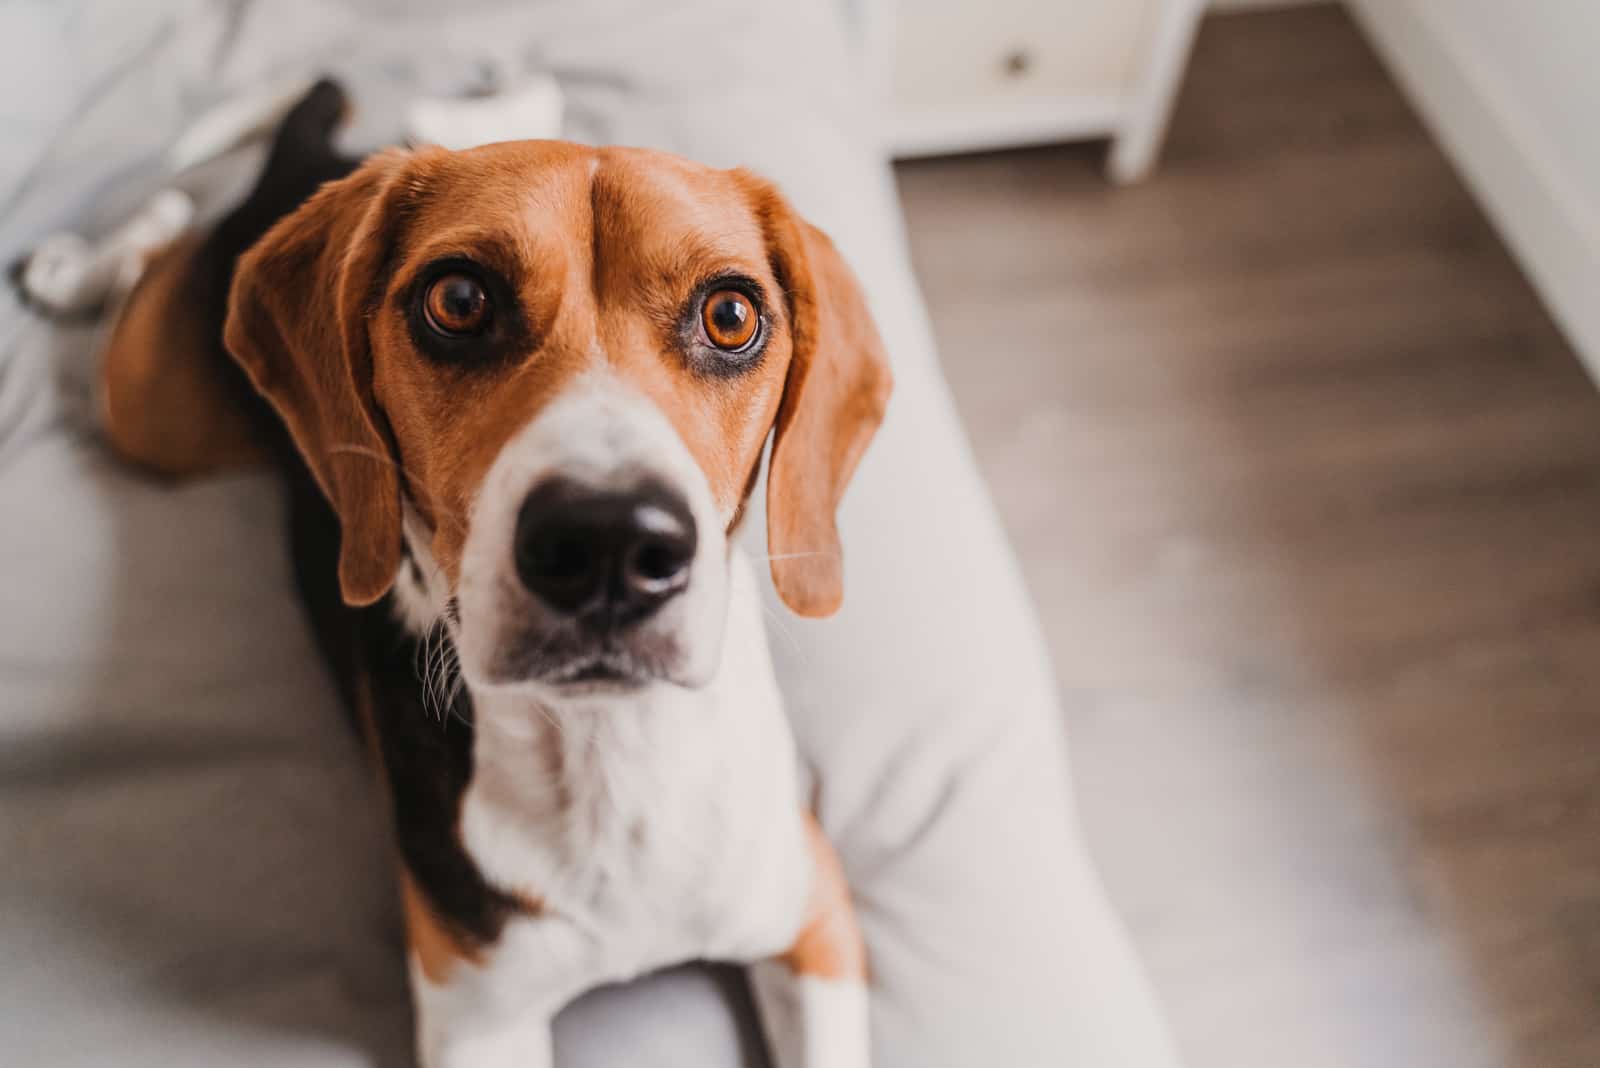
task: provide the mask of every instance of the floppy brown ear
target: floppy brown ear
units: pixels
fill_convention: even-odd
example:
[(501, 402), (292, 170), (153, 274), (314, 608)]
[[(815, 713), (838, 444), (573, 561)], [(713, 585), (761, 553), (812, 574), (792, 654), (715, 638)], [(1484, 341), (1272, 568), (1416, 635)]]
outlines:
[(765, 220), (779, 277), (788, 297), (793, 351), (776, 420), (768, 479), (767, 518), (770, 565), (775, 587), (787, 605), (800, 616), (823, 617), (837, 610), (843, 598), (842, 550), (834, 516), (854, 470), (883, 417), (893, 382), (886, 354), (857, 279), (826, 234), (798, 217), (769, 186), (766, 192)]
[(398, 475), (373, 392), (372, 358), (367, 321), (378, 273), (390, 242), (390, 198), (405, 160), (403, 152), (374, 157), (349, 177), (327, 184), (296, 211), (279, 222), (239, 261), (231, 291), (224, 335), (225, 346), (282, 418), (301, 454), (341, 522), (339, 578), (343, 598), (352, 605), (371, 604), (391, 587), (401, 559), (401, 501)]

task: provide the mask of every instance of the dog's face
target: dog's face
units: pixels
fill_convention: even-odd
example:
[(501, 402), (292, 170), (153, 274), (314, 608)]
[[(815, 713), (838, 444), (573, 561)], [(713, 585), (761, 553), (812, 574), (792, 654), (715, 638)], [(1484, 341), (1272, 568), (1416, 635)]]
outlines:
[(727, 596), (729, 535), (755, 482), (765, 439), (776, 428), (768, 484), (769, 547), (775, 584), (788, 605), (805, 616), (831, 613), (843, 593), (834, 510), (887, 400), (890, 374), (856, 282), (825, 237), (796, 217), (772, 187), (743, 171), (716, 171), (659, 153), (525, 141), (454, 153), (433, 149), (380, 155), (285, 218), (239, 263), (226, 330), (227, 346), (279, 412), (341, 521), (340, 583), (347, 602), (371, 604), (399, 581), (409, 613), (448, 620), (468, 679), (478, 686), (588, 691), (662, 682), (701, 685), (717, 668)]

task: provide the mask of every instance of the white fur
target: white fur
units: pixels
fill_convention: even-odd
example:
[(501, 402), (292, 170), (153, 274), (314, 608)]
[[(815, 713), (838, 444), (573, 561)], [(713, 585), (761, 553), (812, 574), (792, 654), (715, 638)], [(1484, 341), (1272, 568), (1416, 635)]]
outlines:
[[(468, 855), (493, 885), (541, 905), (511, 920), (480, 961), (460, 961), (444, 983), (433, 983), (413, 962), (418, 1054), (425, 1068), (492, 1068), (549, 1065), (549, 1021), (560, 1007), (583, 990), (691, 959), (762, 961), (790, 947), (805, 920), (815, 872), (802, 816), (794, 747), (772, 672), (754, 571), (723, 535), (725, 503), (714, 501), (703, 475), (663, 415), (613, 379), (599, 374), (578, 384), (503, 447), (474, 502), (458, 588), (461, 624), (451, 626), (474, 707), (474, 774), (462, 800), (460, 833)], [(515, 578), (511, 546), (517, 512), (529, 489), (555, 474), (602, 488), (625, 488), (649, 476), (683, 493), (700, 531), (689, 587), (647, 624), (678, 643), (685, 686), (661, 680), (633, 690), (580, 690), (496, 676), (499, 648), (542, 610)], [(865, 1005), (859, 985), (794, 980), (790, 994), (767, 997), (786, 1016), (769, 1027), (791, 1053), (780, 1068), (865, 1068)], [(402, 568), (397, 599), (402, 619), (420, 634), (438, 624), (448, 596), (414, 514), (404, 528), (418, 571)], [(769, 994), (785, 987), (769, 975)]]
[(540, 898), (550, 909), (592, 928), (594, 981), (620, 979), (688, 955), (743, 959), (784, 950), (798, 931), (811, 881), (798, 792), (795, 753), (771, 674), (750, 567), (740, 555), (730, 565), (735, 607), (723, 667), (708, 685), (696, 691), (662, 683), (625, 696), (598, 695), (555, 701), (502, 693), (487, 694), (475, 709), (474, 776), (463, 802), (461, 833), (468, 852), (494, 885)]
[(683, 492), (699, 533), (689, 586), (640, 627), (641, 633), (671, 640), (680, 650), (673, 681), (702, 685), (716, 669), (727, 596), (726, 543), (720, 511), (698, 466), (666, 418), (647, 400), (604, 372), (593, 372), (572, 386), (505, 446), (486, 476), (472, 508), (459, 581), (461, 665), (474, 693), (504, 688), (526, 695), (548, 692), (536, 683), (500, 677), (496, 664), (523, 628), (535, 629), (550, 623), (546, 607), (523, 587), (510, 564), (518, 510), (529, 492), (544, 479), (558, 475), (601, 489), (625, 490), (649, 477), (661, 480)]
[(445, 617), (449, 594), (449, 580), (435, 560), (430, 547), (430, 538), (423, 522), (414, 509), (408, 505), (404, 509), (402, 529), (413, 566), (401, 566), (394, 587), (394, 600), (400, 621), (417, 636), (424, 636)]
[(797, 975), (780, 962), (768, 960), (755, 963), (750, 969), (751, 985), (776, 1068), (869, 1068), (870, 1058), (868, 1001), (865, 986), (858, 980), (836, 980), (807, 975)]
[(481, 979), (440, 984), (428, 979), (414, 959), (409, 968), (416, 1020), (416, 1051), (420, 1068), (549, 1068), (552, 1062), (550, 1022), (552, 1011), (533, 998), (518, 1011), (511, 1011), (503, 994)]
[[(691, 959), (752, 960), (774, 955), (792, 943), (803, 921), (813, 875), (797, 793), (795, 755), (771, 677), (750, 566), (740, 556), (733, 562), (734, 613), (722, 669), (708, 686), (694, 691), (663, 684), (624, 698), (600, 696), (555, 703), (502, 693), (485, 695), (475, 707), (475, 774), (463, 801), (461, 832), (468, 853), (492, 884), (542, 901), (541, 913), (512, 920), (481, 964), (459, 967), (447, 991), (423, 983), (417, 1006), (435, 1048), (453, 1048), (452, 1034), (483, 1036), (503, 1030), (519, 1034), (585, 989)], [(432, 1062), (477, 1067), (497, 1062), (466, 1059)]]

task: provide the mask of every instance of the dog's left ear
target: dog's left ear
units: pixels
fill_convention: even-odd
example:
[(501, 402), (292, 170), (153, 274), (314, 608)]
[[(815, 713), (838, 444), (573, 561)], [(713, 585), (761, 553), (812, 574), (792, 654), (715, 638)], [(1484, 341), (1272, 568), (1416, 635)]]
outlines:
[(344, 600), (354, 606), (370, 604), (389, 591), (401, 560), (401, 500), (398, 473), (374, 390), (368, 321), (379, 265), (390, 242), (385, 226), (395, 215), (389, 203), (401, 184), (407, 155), (392, 151), (371, 158), (350, 176), (324, 185), (311, 199), (275, 225), (237, 264), (224, 333), (225, 345), (256, 387), (275, 407), (340, 522), (339, 582)]
[(767, 515), (770, 566), (775, 588), (788, 606), (800, 616), (825, 617), (837, 610), (843, 598), (842, 549), (834, 517), (850, 478), (883, 417), (893, 382), (886, 353), (858, 281), (827, 235), (799, 217), (772, 185), (752, 177), (754, 203), (766, 232), (775, 270), (787, 300), (793, 349), (775, 425), (768, 480)]

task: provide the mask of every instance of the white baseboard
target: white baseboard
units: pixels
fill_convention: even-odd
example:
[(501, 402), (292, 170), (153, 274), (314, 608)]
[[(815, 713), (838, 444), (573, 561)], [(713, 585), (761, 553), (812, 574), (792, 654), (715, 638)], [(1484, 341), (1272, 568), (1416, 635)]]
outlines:
[(1495, 74), (1444, 20), (1408, 0), (1347, 0), (1349, 5), (1395, 76), (1446, 149), (1595, 379), (1600, 380), (1600, 190), (1588, 190), (1570, 175), (1562, 159), (1500, 85)]

